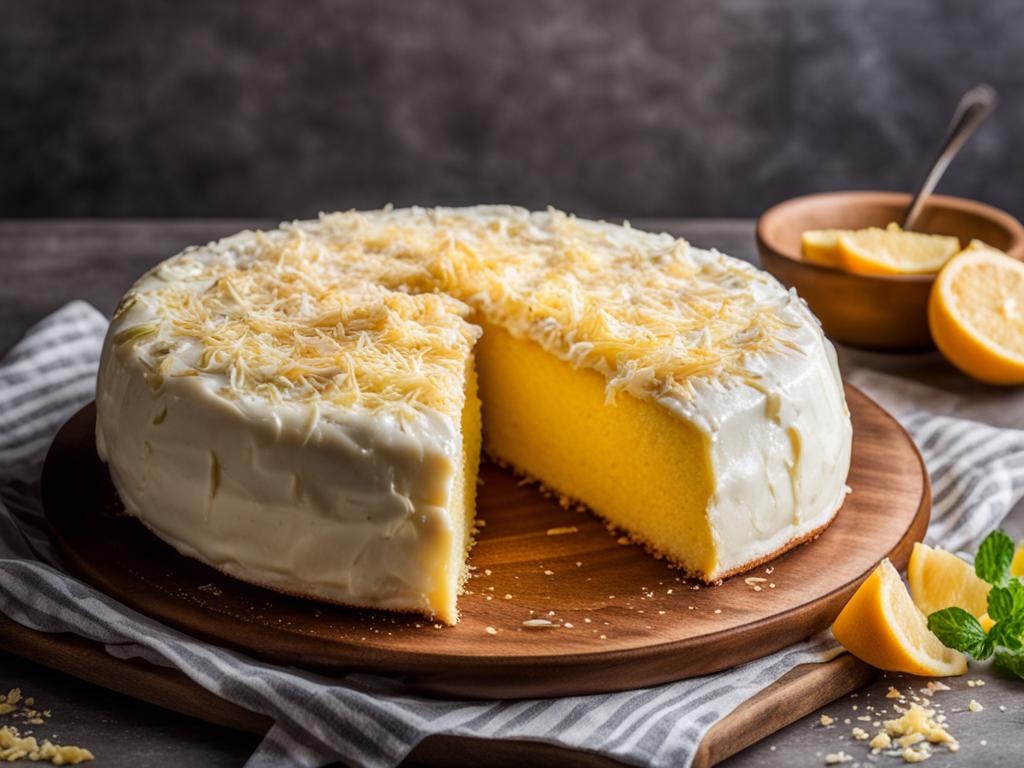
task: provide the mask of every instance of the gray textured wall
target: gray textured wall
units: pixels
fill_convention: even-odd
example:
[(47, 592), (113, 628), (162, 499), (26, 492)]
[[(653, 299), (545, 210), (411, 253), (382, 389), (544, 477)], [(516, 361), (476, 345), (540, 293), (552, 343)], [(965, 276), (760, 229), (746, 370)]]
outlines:
[(918, 182), (961, 91), (983, 80), (997, 86), (1004, 104), (952, 168), (942, 190), (975, 197), (1024, 215), (1024, 3), (1014, 0), (705, 0), (396, 1), (350, 0), (211, 2), (0, 0), (0, 216), (102, 215), (106, 216), (257, 215), (288, 217), (353, 206), (510, 201), (534, 207), (550, 203), (582, 213), (631, 216), (753, 215), (782, 198), (807, 191), (843, 188), (907, 188)]

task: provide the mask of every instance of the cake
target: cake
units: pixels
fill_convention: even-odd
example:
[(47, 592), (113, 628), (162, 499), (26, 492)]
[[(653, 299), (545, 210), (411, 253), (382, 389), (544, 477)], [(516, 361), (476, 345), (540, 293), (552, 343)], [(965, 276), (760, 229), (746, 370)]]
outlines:
[(651, 551), (709, 583), (752, 567), (823, 531), (843, 502), (852, 431), (833, 349), (804, 303), (766, 274), (743, 262), (672, 237), (549, 211), (483, 206), (337, 213), (187, 249), (144, 275), (123, 298), (106, 336), (97, 384), (97, 446), (126, 509), (175, 549), (245, 581), (285, 592), (348, 605), (419, 613), (453, 625), (473, 532), (477, 468), (481, 450), (589, 509)]

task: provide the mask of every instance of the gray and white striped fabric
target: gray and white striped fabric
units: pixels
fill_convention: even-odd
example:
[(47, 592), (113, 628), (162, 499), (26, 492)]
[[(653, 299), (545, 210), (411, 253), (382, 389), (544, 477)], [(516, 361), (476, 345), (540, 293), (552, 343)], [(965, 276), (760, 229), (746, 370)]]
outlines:
[[(0, 611), (25, 626), (48, 632), (72, 632), (104, 644), (110, 654), (177, 668), (206, 689), (276, 721), (248, 766), (315, 766), (338, 760), (350, 765), (388, 766), (397, 764), (425, 735), (442, 734), (538, 741), (595, 752), (633, 765), (688, 766), (707, 729), (743, 702), (800, 663), (832, 659), (840, 650), (827, 632), (771, 656), (719, 674), (631, 692), (547, 700), (491, 702), (443, 701), (405, 695), (387, 678), (358, 675), (331, 678), (274, 666), (198, 641), (140, 615), (63, 572), (48, 543), (41, 520), (35, 479), (47, 446), (59, 424), (92, 397), (94, 377), (106, 321), (92, 307), (76, 301), (37, 325), (0, 365)], [(921, 445), (935, 484), (935, 512), (929, 538), (949, 548), (972, 547), (978, 538), (997, 524), (1024, 492), (1024, 433), (920, 411), (902, 413), (902, 420)], [(899, 387), (899, 381), (874, 381), (880, 387)]]

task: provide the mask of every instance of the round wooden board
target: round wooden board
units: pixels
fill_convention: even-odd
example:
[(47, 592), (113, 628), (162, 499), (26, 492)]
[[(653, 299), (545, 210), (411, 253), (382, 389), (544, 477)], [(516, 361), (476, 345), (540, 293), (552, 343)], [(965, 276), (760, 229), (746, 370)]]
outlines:
[[(886, 555), (902, 568), (913, 543), (923, 537), (931, 509), (927, 473), (912, 440), (888, 414), (856, 389), (846, 387), (854, 428), (851, 494), (831, 526), (819, 538), (749, 572), (712, 587), (685, 578), (635, 545), (622, 544), (591, 514), (564, 509), (510, 473), (490, 464), (483, 465), (477, 517), (486, 522), (470, 557), (474, 572), (460, 601), (462, 620), (457, 627), (442, 627), (418, 617), (345, 608), (287, 596), (244, 584), (175, 552), (124, 512), (94, 445), (94, 405), (83, 408), (61, 429), (47, 457), (42, 480), (43, 500), (52, 535), (73, 568), (98, 588), (137, 610), (203, 638), (267, 659), (327, 671), (372, 671), (399, 677), (410, 690), (436, 695), (499, 698), (557, 696), (637, 688), (721, 670), (770, 653), (827, 627), (861, 580)], [(523, 627), (524, 620), (547, 618), (556, 626), (542, 629)], [(758, 592), (744, 580), (751, 575), (767, 579)], [(549, 530), (575, 528), (574, 532), (549, 536)]]

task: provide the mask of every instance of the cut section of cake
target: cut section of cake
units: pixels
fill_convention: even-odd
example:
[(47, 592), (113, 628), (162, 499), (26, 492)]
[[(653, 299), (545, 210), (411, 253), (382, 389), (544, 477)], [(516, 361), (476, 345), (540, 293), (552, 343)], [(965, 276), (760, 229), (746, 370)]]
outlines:
[(108, 333), (97, 385), (97, 444), (127, 510), (178, 550), (241, 579), (279, 590), (355, 606), (417, 612), (452, 624), (471, 540), (482, 418), (484, 451), (590, 509), (660, 556), (709, 582), (752, 566), (822, 531), (842, 503), (852, 434), (833, 350), (801, 299), (750, 265), (670, 237), (562, 214), (494, 206), (462, 209), (410, 209), (334, 214), (267, 232), (247, 232), (173, 257), (143, 277), (124, 298)]

